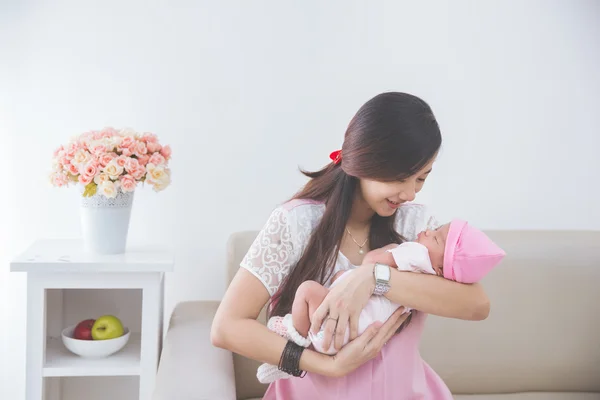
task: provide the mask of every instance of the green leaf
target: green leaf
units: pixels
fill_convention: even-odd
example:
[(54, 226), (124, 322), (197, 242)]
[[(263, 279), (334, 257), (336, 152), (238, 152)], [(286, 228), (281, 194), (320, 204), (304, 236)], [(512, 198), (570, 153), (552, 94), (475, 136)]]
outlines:
[(83, 195), (85, 197), (90, 197), (96, 194), (97, 188), (97, 187), (96, 183), (92, 181), (87, 186), (86, 184), (85, 189)]

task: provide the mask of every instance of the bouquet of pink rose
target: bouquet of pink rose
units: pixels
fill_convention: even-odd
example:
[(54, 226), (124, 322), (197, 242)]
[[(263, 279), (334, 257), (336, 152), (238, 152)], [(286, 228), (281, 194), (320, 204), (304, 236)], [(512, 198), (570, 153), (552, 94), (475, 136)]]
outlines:
[(171, 182), (171, 174), (168, 164), (171, 157), (171, 147), (159, 144), (156, 134), (150, 133), (140, 134), (130, 129), (118, 130), (111, 128), (106, 128), (100, 131), (93, 131), (84, 133), (74, 138), (67, 144), (56, 149), (53, 156), (53, 171), (50, 176), (51, 183), (56, 187), (67, 186), (71, 183), (81, 184), (84, 188), (83, 196), (91, 196), (98, 193), (110, 198), (116, 197), (119, 190), (123, 192), (133, 192), (139, 182), (151, 185), (155, 191), (164, 190)]

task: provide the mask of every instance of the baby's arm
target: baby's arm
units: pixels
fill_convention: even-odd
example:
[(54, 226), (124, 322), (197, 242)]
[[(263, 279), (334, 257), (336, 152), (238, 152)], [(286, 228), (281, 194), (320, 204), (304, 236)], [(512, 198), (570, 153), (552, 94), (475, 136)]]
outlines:
[(311, 322), (311, 317), (327, 295), (328, 289), (314, 281), (305, 281), (298, 288), (292, 307), (292, 320), (294, 327), (302, 337), (307, 337)]
[(396, 262), (396, 266), (398, 270), (422, 273), (436, 274), (436, 272), (432, 265), (428, 249), (423, 245), (416, 242), (406, 242), (389, 251)]
[(379, 263), (391, 266), (392, 267), (397, 268), (397, 265), (392, 254), (388, 250), (398, 247), (398, 244), (390, 244), (388, 245), (371, 251), (366, 254), (363, 260), (363, 264), (370, 264)]

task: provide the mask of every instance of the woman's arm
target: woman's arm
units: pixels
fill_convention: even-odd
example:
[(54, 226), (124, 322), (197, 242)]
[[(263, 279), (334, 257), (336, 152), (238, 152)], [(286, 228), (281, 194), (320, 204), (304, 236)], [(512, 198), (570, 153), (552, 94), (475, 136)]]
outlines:
[[(211, 332), (211, 341), (213, 345), (261, 362), (278, 365), (283, 350), (287, 342), (284, 338), (273, 332), (256, 320), (270, 297), (265, 287), (257, 278), (244, 268), (240, 268), (230, 285), (221, 303), (213, 321)], [(300, 359), (300, 369), (332, 377), (336, 372), (332, 370), (331, 357), (308, 349), (304, 350)]]
[[(434, 275), (398, 271), (398, 270), (391, 268), (390, 288), (385, 296), (393, 302), (427, 313), (444, 317), (475, 321), (487, 319), (490, 309), (490, 302), (481, 284), (462, 284)], [(373, 267), (367, 267), (372, 271)]]

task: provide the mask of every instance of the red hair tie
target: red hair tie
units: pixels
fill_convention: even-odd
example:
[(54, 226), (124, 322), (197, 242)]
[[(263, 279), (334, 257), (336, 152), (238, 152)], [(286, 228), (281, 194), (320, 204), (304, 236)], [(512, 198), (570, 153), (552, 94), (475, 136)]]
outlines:
[(341, 163), (342, 155), (342, 150), (336, 150), (330, 154), (330, 159), (337, 165), (340, 161)]

